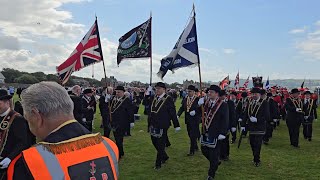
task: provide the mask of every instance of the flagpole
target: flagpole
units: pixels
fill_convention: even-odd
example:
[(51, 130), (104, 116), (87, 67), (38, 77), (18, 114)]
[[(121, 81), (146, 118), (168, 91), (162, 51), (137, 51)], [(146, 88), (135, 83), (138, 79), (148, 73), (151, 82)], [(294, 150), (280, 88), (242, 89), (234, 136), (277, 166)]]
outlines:
[[(150, 86), (152, 86), (152, 25), (150, 28), (150, 47), (151, 51), (150, 58)], [(151, 20), (152, 16), (152, 11), (150, 11), (150, 26), (152, 22), (152, 18)]]

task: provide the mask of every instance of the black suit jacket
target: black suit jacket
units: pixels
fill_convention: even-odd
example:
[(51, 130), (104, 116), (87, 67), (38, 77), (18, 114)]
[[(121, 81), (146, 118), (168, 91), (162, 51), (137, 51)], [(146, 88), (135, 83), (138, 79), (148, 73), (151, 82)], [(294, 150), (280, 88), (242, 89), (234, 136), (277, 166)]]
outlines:
[[(160, 102), (157, 107), (156, 105), (156, 100), (153, 99), (158, 97), (154, 97), (151, 102), (151, 107), (149, 110), (148, 123), (148, 127), (152, 126), (156, 128), (167, 129), (169, 128), (171, 124), (171, 120), (172, 120), (174, 127), (180, 127), (177, 117), (176, 112), (175, 105), (172, 98), (169, 96), (165, 94), (163, 98), (161, 98), (161, 101), (165, 101), (163, 103), (163, 104)], [(159, 108), (161, 104), (163, 105), (160, 107), (162, 108)], [(153, 105), (155, 107), (152, 107), (152, 103)]]
[[(201, 117), (201, 110), (199, 106), (198, 105), (199, 98), (197, 97), (196, 96), (189, 110), (189, 112), (187, 112), (187, 98), (189, 97), (187, 97), (182, 100), (182, 104), (179, 110), (177, 115), (180, 116), (181, 116), (182, 113), (185, 112), (185, 124), (199, 125)], [(195, 116), (191, 116), (190, 113), (191, 111), (195, 111)]]
[(82, 122), (83, 113), (82, 112), (82, 100), (80, 96), (76, 96), (75, 94), (71, 94), (70, 97), (73, 102), (74, 106), (74, 108), (73, 113), (75, 118), (78, 122)]
[(296, 108), (300, 108), (303, 109), (303, 104), (301, 100), (299, 99), (298, 98), (295, 105), (290, 97), (286, 99), (285, 108), (287, 112), (286, 121), (287, 119), (287, 124), (299, 124), (303, 121), (304, 117), (304, 113), (296, 112)]
[(116, 97), (114, 97), (111, 102), (111, 113), (112, 117), (111, 124), (114, 128), (119, 128), (123, 129), (123, 130), (127, 128), (128, 124), (134, 122), (134, 118), (133, 107), (132, 102), (127, 98), (123, 97), (122, 100), (123, 101), (121, 105), (117, 108), (116, 108), (117, 106), (113, 105), (117, 102)]
[(217, 111), (208, 129), (208, 134), (210, 138), (217, 138), (220, 134), (225, 135), (227, 134), (228, 130), (229, 112), (228, 105), (226, 102), (222, 102), (221, 106), (220, 107)]
[(91, 96), (89, 100), (87, 96), (86, 98), (83, 94), (82, 99), (82, 108), (83, 118), (86, 118), (86, 121), (92, 121), (94, 117), (94, 114), (95, 110), (93, 109), (88, 109), (89, 105), (91, 107), (95, 107), (91, 105), (95, 105), (96, 104), (92, 104), (92, 98)]
[(304, 119), (304, 122), (312, 123), (315, 118), (315, 113), (314, 113), (317, 109), (317, 107), (316, 100), (309, 99), (309, 103), (305, 103), (305, 101), (303, 101), (303, 108), (304, 116), (308, 116), (308, 119)]
[(236, 107), (235, 107), (236, 105), (234, 101), (230, 100), (227, 101), (229, 113), (229, 118), (228, 129), (231, 129), (231, 127), (237, 127), (237, 124), (238, 120), (236, 114)]

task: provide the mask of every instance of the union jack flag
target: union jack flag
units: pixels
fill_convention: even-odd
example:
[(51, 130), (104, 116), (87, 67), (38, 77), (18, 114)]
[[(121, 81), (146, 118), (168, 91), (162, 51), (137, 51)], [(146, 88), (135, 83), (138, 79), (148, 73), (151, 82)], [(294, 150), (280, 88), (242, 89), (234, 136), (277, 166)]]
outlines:
[(88, 32), (83, 38), (76, 48), (71, 54), (66, 61), (65, 61), (60, 65), (57, 68), (57, 72), (60, 80), (62, 84), (65, 84), (69, 79), (72, 73), (81, 69), (89, 65), (103, 61), (102, 49), (99, 34), (97, 21), (97, 19)]
[(248, 88), (249, 81), (249, 77), (250, 77), (249, 75), (243, 86), (244, 88)]
[(239, 71), (238, 74), (237, 73), (235, 81), (234, 86), (237, 91), (239, 88), (239, 79), (240, 81), (239, 76)]
[(219, 84), (221, 89), (224, 89), (230, 84), (229, 75), (223, 79), (220, 83), (221, 84)]

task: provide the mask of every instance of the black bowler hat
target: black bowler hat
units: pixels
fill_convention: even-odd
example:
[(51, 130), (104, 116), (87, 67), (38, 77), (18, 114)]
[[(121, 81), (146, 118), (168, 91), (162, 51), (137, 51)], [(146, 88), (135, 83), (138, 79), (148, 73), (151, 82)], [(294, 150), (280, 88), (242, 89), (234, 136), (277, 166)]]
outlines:
[(195, 88), (195, 92), (199, 92), (199, 89), (197, 88)]
[(125, 92), (125, 88), (122, 86), (117, 86), (115, 90), (120, 90)]
[(242, 92), (241, 95), (241, 97), (246, 98), (248, 95), (248, 93), (246, 92)]
[(260, 93), (260, 89), (256, 87), (254, 87), (251, 89), (251, 93)]
[(8, 91), (4, 89), (0, 89), (0, 100), (8, 100), (12, 98), (11, 94), (10, 96), (8, 92)]
[(237, 92), (234, 91), (229, 94), (236, 96), (237, 96)]
[(266, 90), (265, 89), (261, 89), (259, 93), (262, 95), (265, 95), (266, 94)]
[(191, 85), (189, 85), (187, 89), (189, 90), (196, 91), (196, 90), (195, 86)]
[(296, 88), (295, 88), (291, 90), (291, 94), (300, 93), (300, 91)]
[(219, 96), (225, 96), (226, 95), (226, 91), (225, 90), (221, 90), (219, 94)]
[(83, 93), (84, 94), (92, 93), (93, 92), (91, 88), (88, 88), (84, 90)]
[(166, 85), (162, 82), (157, 82), (159, 83), (156, 83), (155, 87), (160, 87), (166, 89)]
[(313, 94), (309, 91), (305, 91), (307, 92), (304, 92), (304, 95), (309, 94), (309, 95)]
[(208, 90), (212, 90), (218, 93), (220, 93), (221, 89), (219, 86), (215, 85), (211, 85)]

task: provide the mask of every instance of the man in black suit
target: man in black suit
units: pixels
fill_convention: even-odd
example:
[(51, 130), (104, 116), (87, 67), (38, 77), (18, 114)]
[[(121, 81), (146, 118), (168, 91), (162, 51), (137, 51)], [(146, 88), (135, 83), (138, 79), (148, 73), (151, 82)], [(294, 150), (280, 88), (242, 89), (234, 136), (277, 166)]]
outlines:
[(252, 98), (248, 105), (246, 109), (244, 118), (242, 122), (242, 127), (245, 127), (246, 123), (247, 125), (247, 129), (249, 132), (249, 138), (251, 147), (253, 154), (254, 157), (253, 162), (256, 167), (260, 166), (261, 162), (260, 160), (260, 156), (262, 141), (264, 135), (266, 130), (266, 123), (270, 118), (269, 106), (265, 99), (262, 99), (260, 93), (260, 89), (256, 87), (255, 87), (251, 89)]
[(157, 156), (154, 169), (160, 169), (162, 164), (166, 162), (170, 158), (165, 151), (165, 144), (167, 140), (167, 131), (170, 126), (172, 120), (175, 130), (178, 131), (180, 130), (179, 122), (177, 118), (175, 106), (172, 98), (166, 94), (166, 87), (164, 83), (158, 82), (155, 87), (156, 89), (156, 95), (151, 102), (150, 112), (148, 118), (148, 127), (151, 137), (152, 142), (157, 151)]
[(82, 102), (82, 112), (83, 114), (82, 121), (86, 128), (91, 132), (92, 132), (92, 124), (94, 117), (95, 108), (94, 105), (95, 105), (92, 100), (93, 96), (93, 92), (91, 88), (88, 88), (83, 91)]
[(84, 125), (83, 121), (82, 120), (83, 116), (82, 107), (81, 88), (79, 85), (76, 85), (72, 87), (72, 91), (70, 95), (71, 100), (73, 101), (74, 107), (73, 113), (75, 118), (80, 124)]
[(300, 91), (297, 89), (295, 88), (291, 90), (291, 95), (290, 97), (286, 99), (285, 108), (287, 112), (286, 119), (287, 127), (288, 127), (291, 145), (296, 148), (299, 148), (299, 137), (300, 127), (302, 122), (304, 118), (303, 105), (303, 103), (299, 97), (300, 95)]
[[(231, 129), (232, 138), (230, 143), (232, 144), (236, 141), (237, 133), (238, 122), (239, 116), (237, 111), (237, 107), (239, 102), (237, 99), (237, 92), (234, 91), (230, 93), (230, 98), (228, 102), (229, 110), (229, 126), (231, 126), (230, 131)], [(234, 112), (232, 109), (234, 108)], [(234, 107), (232, 107), (233, 105)]]
[(199, 99), (195, 94), (195, 90), (196, 90), (195, 86), (191, 85), (189, 85), (187, 91), (188, 91), (188, 95), (183, 99), (182, 104), (182, 105), (179, 110), (177, 115), (179, 118), (184, 111), (185, 113), (185, 123), (187, 126), (188, 135), (190, 139), (190, 148), (188, 156), (193, 156), (196, 150), (198, 150), (197, 140), (200, 136), (199, 124), (201, 120), (201, 110), (198, 105), (198, 101)]
[(280, 114), (278, 110), (278, 106), (276, 102), (273, 99), (272, 93), (267, 93), (267, 95), (265, 90), (261, 90), (260, 93), (262, 98), (267, 102), (269, 106), (270, 118), (267, 122), (266, 125), (266, 132), (263, 138), (263, 142), (266, 146), (268, 144), (271, 137), (272, 137), (273, 129), (275, 128), (278, 121), (279, 118), (280, 120)]
[(10, 108), (10, 103), (12, 96), (8, 94), (7, 90), (3, 89), (0, 89), (0, 148), (0, 179), (7, 179), (6, 172), (8, 167), (12, 160), (24, 150), (30, 147), (35, 143), (35, 137), (31, 133), (28, 126), (27, 121), (18, 113)]
[(102, 123), (104, 131), (104, 136), (109, 138), (111, 132), (110, 123), (110, 117), (109, 106), (111, 105), (110, 102), (112, 91), (113, 90), (110, 86), (109, 88), (105, 87), (102, 90), (101, 96), (99, 100), (99, 107), (102, 118)]
[(247, 134), (247, 132), (245, 128), (243, 128), (247, 125), (245, 123), (243, 127), (243, 123), (242, 123), (245, 116), (245, 112), (247, 107), (249, 103), (248, 93), (244, 91), (244, 92), (241, 93), (241, 98), (238, 103), (236, 110), (236, 112), (238, 116), (238, 121), (241, 127), (240, 130), (240, 135), (242, 136), (246, 136)]
[(112, 99), (111, 102), (111, 122), (110, 122), (113, 133), (116, 141), (116, 145), (118, 146), (119, 150), (119, 156), (121, 159), (124, 155), (123, 144), (123, 140), (128, 124), (130, 124), (130, 128), (134, 128), (134, 116), (132, 103), (129, 98), (124, 95), (125, 90), (123, 86), (117, 86), (115, 90), (116, 94)]
[(312, 133), (313, 129), (312, 125), (315, 118), (314, 110), (315, 112), (317, 108), (316, 100), (311, 99), (311, 92), (309, 91), (307, 91), (304, 93), (305, 97), (303, 105), (304, 118), (303, 121), (303, 130), (304, 138), (309, 140), (310, 142), (312, 139)]
[(208, 90), (208, 98), (205, 102), (204, 98), (200, 98), (198, 102), (198, 106), (204, 105), (205, 115), (205, 119), (204, 119), (202, 135), (200, 139), (201, 143), (201, 150), (203, 154), (210, 162), (210, 166), (208, 172), (208, 180), (213, 179), (218, 168), (219, 162), (220, 145), (222, 140), (226, 138), (228, 124), (229, 116), (228, 107), (227, 103), (220, 99), (219, 94), (221, 90), (218, 86), (212, 84)]

